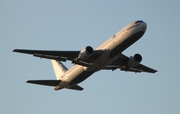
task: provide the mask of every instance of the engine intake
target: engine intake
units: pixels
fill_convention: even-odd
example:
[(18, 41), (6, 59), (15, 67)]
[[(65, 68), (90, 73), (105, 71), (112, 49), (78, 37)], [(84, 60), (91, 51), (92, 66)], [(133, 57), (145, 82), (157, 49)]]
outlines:
[(78, 59), (82, 60), (86, 60), (88, 58), (92, 55), (94, 51), (92, 47), (90, 46), (88, 46), (86, 47), (80, 51), (78, 58)]
[(142, 56), (140, 54), (136, 54), (133, 56), (131, 56), (128, 62), (128, 66), (130, 67), (134, 67), (138, 65), (142, 60)]

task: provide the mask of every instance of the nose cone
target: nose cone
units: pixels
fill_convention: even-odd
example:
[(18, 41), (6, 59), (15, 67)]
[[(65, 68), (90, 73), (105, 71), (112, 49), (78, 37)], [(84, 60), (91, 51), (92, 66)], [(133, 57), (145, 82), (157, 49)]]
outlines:
[(147, 25), (144, 21), (140, 20), (136, 20), (138, 21), (135, 21), (135, 25), (139, 25), (140, 29), (145, 32), (147, 27)]
[(142, 24), (142, 28), (144, 32), (145, 32), (147, 28), (147, 25), (144, 21)]
[[(147, 24), (144, 22), (138, 23), (139, 25), (139, 29), (140, 31), (144, 31), (145, 32), (147, 28)], [(137, 23), (136, 22), (136, 24), (137, 24)]]

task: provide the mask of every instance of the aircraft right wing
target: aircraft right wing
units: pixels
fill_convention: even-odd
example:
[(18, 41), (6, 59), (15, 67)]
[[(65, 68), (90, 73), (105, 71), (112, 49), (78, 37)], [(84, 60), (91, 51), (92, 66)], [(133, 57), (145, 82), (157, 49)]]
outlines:
[(58, 51), (44, 50), (33, 50), (19, 49), (14, 49), (13, 52), (23, 53), (27, 54), (31, 54), (36, 57), (51, 59), (63, 61), (66, 60), (73, 60), (77, 55), (78, 57), (78, 55), (80, 51)]
[(94, 50), (93, 54), (87, 59), (82, 61), (79, 61), (75, 59), (79, 56), (80, 51), (59, 51), (43, 50), (34, 50), (18, 49), (14, 49), (13, 52), (23, 53), (28, 54), (32, 54), (33, 56), (42, 58), (51, 59), (62, 61), (64, 61), (68, 60), (72, 61), (72, 63), (78, 64), (84, 66), (89, 66), (91, 62), (92, 63), (95, 60), (101, 56), (104, 51), (102, 50)]

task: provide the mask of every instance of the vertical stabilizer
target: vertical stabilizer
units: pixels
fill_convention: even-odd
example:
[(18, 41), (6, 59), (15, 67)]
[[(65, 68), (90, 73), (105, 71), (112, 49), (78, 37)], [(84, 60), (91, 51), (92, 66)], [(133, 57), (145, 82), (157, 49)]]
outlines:
[(52, 64), (56, 77), (57, 80), (61, 80), (61, 76), (68, 70), (63, 64), (64, 63), (59, 62), (61, 61), (51, 60)]

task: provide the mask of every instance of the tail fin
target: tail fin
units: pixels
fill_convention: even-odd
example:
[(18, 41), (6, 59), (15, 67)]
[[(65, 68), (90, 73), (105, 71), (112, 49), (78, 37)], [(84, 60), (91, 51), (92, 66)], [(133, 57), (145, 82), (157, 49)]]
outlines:
[(63, 64), (64, 63), (59, 62), (61, 61), (51, 60), (52, 64), (56, 77), (57, 80), (61, 80), (61, 76), (68, 70)]

